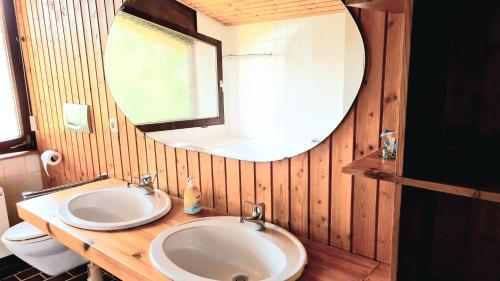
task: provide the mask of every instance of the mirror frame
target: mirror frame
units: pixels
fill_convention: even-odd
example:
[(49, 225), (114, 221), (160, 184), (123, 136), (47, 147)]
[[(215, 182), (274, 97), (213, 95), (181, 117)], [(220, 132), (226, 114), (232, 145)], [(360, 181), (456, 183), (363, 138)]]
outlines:
[(216, 125), (221, 125), (225, 123), (224, 114), (223, 81), (222, 58), (222, 42), (210, 37), (166, 20), (155, 17), (125, 4), (124, 4), (119, 10), (151, 22), (175, 31), (189, 36), (213, 46), (216, 48), (217, 63), (217, 78), (218, 100), (218, 117), (187, 120), (167, 122), (135, 125), (136, 128), (145, 133), (150, 132), (172, 130), (199, 127), (204, 127)]

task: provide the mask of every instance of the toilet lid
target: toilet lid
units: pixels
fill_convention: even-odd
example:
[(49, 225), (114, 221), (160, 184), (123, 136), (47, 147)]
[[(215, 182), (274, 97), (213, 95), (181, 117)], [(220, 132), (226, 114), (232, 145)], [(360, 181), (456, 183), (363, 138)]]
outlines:
[(46, 236), (49, 236), (34, 226), (26, 222), (22, 222), (12, 227), (5, 232), (3, 236), (6, 240), (13, 241), (22, 241), (34, 239)]

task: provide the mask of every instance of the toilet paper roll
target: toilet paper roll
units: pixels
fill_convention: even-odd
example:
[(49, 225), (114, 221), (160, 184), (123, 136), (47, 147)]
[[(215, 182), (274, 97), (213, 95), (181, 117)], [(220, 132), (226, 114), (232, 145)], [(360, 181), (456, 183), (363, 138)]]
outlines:
[(46, 173), (49, 175), (48, 170), (48, 165), (54, 166), (60, 163), (62, 158), (62, 156), (57, 151), (51, 150), (47, 150), (42, 153), (41, 156), (42, 163)]

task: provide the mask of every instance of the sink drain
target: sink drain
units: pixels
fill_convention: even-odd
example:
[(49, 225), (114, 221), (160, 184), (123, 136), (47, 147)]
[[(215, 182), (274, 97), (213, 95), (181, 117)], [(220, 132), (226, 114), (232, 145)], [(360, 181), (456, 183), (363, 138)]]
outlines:
[(247, 276), (245, 275), (238, 274), (240, 275), (235, 275), (232, 279), (232, 281), (247, 281), (249, 280)]

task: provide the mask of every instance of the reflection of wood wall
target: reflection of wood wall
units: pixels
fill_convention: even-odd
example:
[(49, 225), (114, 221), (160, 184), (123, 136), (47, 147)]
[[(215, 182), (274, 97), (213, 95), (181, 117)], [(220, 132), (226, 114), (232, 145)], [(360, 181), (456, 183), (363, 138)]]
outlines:
[[(132, 126), (117, 107), (105, 83), (102, 59), (108, 32), (115, 12), (122, 1), (72, 0), (15, 0), (29, 90), (33, 113), (37, 118), (39, 129), (37, 136), (40, 151), (53, 148), (63, 153), (63, 163), (50, 170), (51, 176), (44, 181), (51, 186), (93, 177), (104, 171), (111, 176), (129, 181), (145, 172), (158, 173), (158, 185), (174, 196), (181, 195), (186, 185), (186, 176), (193, 176), (201, 186), (204, 204), (232, 214), (249, 213), (249, 207), (241, 202), (245, 200), (265, 202), (268, 208), (267, 218), (299, 235), (389, 263), (391, 257), (394, 184), (341, 174), (341, 167), (379, 147), (379, 131), (384, 128), (397, 129), (398, 121), (399, 85), (401, 79), (403, 15), (363, 10), (354, 10), (360, 22), (367, 49), (367, 70), (363, 86), (357, 101), (341, 125), (329, 138), (312, 150), (291, 159), (270, 163), (255, 163), (229, 159), (167, 147), (146, 137)], [(85, 135), (63, 130), (61, 106), (63, 102), (92, 104), (92, 121), (95, 125), (93, 134)], [(119, 134), (111, 133), (108, 123), (110, 117), (118, 118)]]

